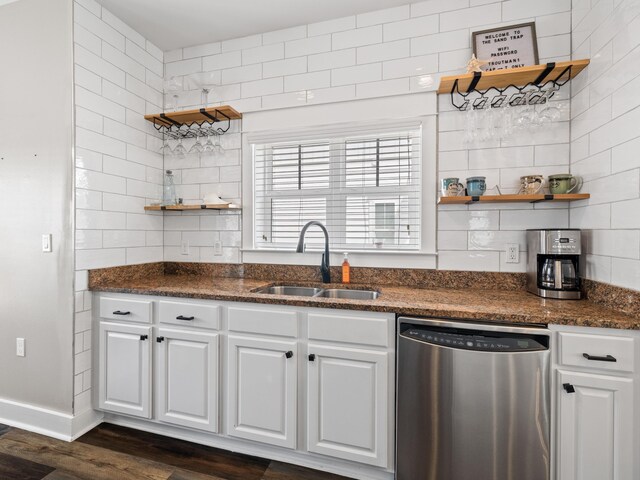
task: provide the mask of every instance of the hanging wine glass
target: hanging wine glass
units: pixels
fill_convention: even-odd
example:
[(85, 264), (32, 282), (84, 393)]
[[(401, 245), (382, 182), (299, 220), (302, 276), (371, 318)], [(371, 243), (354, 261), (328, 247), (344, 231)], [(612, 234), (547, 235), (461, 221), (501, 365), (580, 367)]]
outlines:
[(177, 111), (179, 104), (179, 92), (183, 91), (183, 79), (184, 78), (180, 77), (173, 76), (164, 82), (164, 89), (166, 93), (165, 110)]
[(218, 72), (200, 72), (189, 75), (187, 78), (189, 89), (201, 89), (201, 104), (203, 108), (206, 108), (208, 104), (208, 97), (213, 88), (217, 86), (218, 76)]
[(173, 150), (170, 145), (169, 142), (169, 138), (165, 137), (163, 141), (163, 143), (160, 149), (159, 148), (159, 153), (163, 155), (169, 155), (171, 154)]
[(183, 138), (181, 137), (180, 137), (176, 146), (173, 150), (172, 153), (176, 156), (182, 158), (186, 156), (188, 152), (187, 151), (182, 142), (183, 142)]
[(198, 133), (196, 137), (196, 141), (195, 142), (191, 147), (188, 152), (190, 154), (202, 154), (204, 151), (204, 146), (201, 141), (201, 137), (199, 133)]
[(212, 140), (212, 135), (208, 135), (206, 143), (203, 146), (203, 153), (209, 154), (213, 154), (216, 150), (215, 145)]
[(214, 146), (214, 153), (218, 155), (223, 155), (225, 151), (225, 150), (222, 146), (221, 141), (221, 137), (220, 133), (215, 135)]

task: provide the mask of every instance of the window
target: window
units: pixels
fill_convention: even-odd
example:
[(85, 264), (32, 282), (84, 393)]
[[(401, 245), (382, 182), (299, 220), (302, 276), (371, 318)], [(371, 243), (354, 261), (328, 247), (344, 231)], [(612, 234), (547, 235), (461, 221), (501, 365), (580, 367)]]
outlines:
[[(317, 220), (325, 224), (329, 232), (332, 249), (357, 250), (420, 251), (421, 219), (421, 130), (418, 125), (409, 129), (353, 135), (343, 135), (286, 142), (253, 144), (254, 170), (254, 217), (255, 249), (292, 250), (297, 243), (300, 231), (307, 221)], [(312, 227), (306, 235), (307, 248), (322, 248), (324, 239), (320, 230)]]

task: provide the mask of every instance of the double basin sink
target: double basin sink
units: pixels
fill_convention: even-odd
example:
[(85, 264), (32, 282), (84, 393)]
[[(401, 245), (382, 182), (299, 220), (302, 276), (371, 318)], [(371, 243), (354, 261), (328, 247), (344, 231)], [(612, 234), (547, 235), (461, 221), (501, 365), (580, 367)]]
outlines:
[(301, 286), (268, 286), (255, 290), (256, 293), (280, 295), (301, 296), (305, 297), (326, 298), (340, 299), (363, 300), (375, 300), (380, 296), (379, 292), (371, 290), (363, 290), (349, 289), (329, 288), (327, 289)]

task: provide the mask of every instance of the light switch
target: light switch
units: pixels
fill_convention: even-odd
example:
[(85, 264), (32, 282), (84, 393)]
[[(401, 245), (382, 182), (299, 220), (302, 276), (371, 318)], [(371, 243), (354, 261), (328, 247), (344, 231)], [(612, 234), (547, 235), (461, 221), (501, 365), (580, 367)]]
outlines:
[(221, 256), (222, 254), (222, 245), (221, 241), (215, 241), (214, 244), (214, 256)]
[(26, 356), (25, 355), (25, 339), (23, 338), (16, 338), (16, 355), (22, 357)]
[(43, 234), (42, 237), (42, 250), (44, 253), (48, 253), (52, 252), (52, 235), (50, 234)]

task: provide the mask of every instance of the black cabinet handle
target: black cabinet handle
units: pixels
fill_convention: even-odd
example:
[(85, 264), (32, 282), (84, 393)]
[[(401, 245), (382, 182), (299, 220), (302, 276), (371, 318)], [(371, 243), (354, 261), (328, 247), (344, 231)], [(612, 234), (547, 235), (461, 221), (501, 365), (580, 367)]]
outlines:
[(140, 335), (140, 340), (143, 341), (147, 340), (148, 339), (148, 335)]
[(285, 354), (286, 358), (292, 358), (293, 356), (293, 352), (291, 351), (287, 351)]
[(126, 316), (124, 315), (129, 315), (132, 313), (129, 311), (122, 311), (118, 310), (113, 312), (113, 315), (119, 315)]
[(617, 362), (616, 358), (610, 355), (602, 356), (594, 356), (590, 355), (587, 353), (583, 353), (583, 357), (587, 359), (588, 360), (594, 361), (613, 362)]
[(563, 386), (564, 390), (568, 393), (575, 393), (575, 389), (574, 386), (569, 383), (564, 383)]
[(309, 354), (308, 356), (308, 360), (312, 362), (315, 361), (316, 355), (314, 354)]
[(156, 343), (162, 343), (165, 339), (166, 338), (162, 336), (158, 336), (160, 337), (157, 337), (156, 341), (158, 342)]
[(181, 320), (190, 321), (194, 320), (195, 317), (193, 316), (187, 317), (180, 315), (176, 317), (177, 320)]

